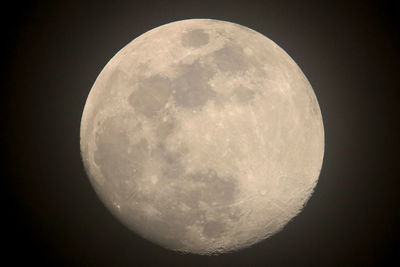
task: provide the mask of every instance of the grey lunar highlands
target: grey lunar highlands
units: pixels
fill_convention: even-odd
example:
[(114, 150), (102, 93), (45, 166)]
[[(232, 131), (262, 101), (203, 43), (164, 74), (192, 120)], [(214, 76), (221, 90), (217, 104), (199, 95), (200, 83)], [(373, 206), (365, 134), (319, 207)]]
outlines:
[(324, 129), (319, 105), (311, 86), (298, 66), (278, 45), (258, 32), (234, 23), (207, 19), (190, 19), (166, 24), (145, 33), (127, 45), (112, 58), (99, 75), (88, 96), (81, 122), (81, 153), (90, 180), (97, 193), (109, 210), (127, 227), (144, 238), (172, 250), (201, 254), (215, 254), (241, 249), (260, 241), (281, 230), (302, 208), (310, 197), (318, 179), (324, 154)]

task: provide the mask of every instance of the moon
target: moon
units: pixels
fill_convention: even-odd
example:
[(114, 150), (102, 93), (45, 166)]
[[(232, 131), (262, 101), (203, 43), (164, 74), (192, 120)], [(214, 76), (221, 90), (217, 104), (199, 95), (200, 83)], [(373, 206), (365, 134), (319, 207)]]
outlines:
[(185, 253), (204, 254), (218, 254), (239, 250), (261, 241), (282, 230), (286, 224), (300, 212), (310, 197), (318, 180), (324, 155), (324, 128), (319, 104), (310, 83), (295, 62), (282, 48), (260, 33), (235, 23), (209, 19), (189, 19), (166, 24), (146, 32), (121, 49), (108, 63), (97, 78), (88, 96), (82, 115), (80, 137), (81, 153), (84, 165), (94, 189), (107, 208), (127, 227), (137, 234), (152, 242), (169, 249)]

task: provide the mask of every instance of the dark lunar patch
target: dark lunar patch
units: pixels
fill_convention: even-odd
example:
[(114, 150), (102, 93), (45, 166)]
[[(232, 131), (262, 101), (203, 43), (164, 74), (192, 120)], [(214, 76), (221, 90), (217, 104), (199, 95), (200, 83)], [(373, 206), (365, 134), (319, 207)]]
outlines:
[(210, 221), (206, 223), (203, 228), (203, 234), (207, 237), (212, 238), (216, 238), (222, 235), (226, 230), (226, 225), (223, 223), (219, 221)]
[[(168, 228), (162, 229), (167, 237), (172, 229), (172, 233), (178, 233), (185, 232), (185, 227), (195, 224), (199, 224), (203, 226), (203, 232), (207, 237), (214, 238), (221, 236), (226, 230), (226, 225), (220, 222), (229, 218), (231, 214), (236, 210), (228, 205), (233, 204), (238, 189), (235, 177), (224, 177), (220, 176), (212, 169), (206, 170), (182, 177), (183, 169), (181, 168), (174, 190), (175, 198), (165, 200), (165, 202), (157, 204), (157, 208), (164, 211), (162, 216), (164, 221), (170, 222)], [(201, 208), (200, 203), (207, 203), (211, 209), (218, 208), (218, 214), (214, 221), (206, 221), (206, 210)], [(189, 210), (181, 210), (181, 205), (185, 206)], [(162, 181), (168, 184), (169, 181)], [(180, 182), (179, 179), (185, 179)]]
[(172, 180), (181, 178), (184, 171), (184, 169), (181, 163), (182, 158), (188, 153), (188, 149), (183, 146), (179, 149), (175, 151), (171, 151), (166, 148), (165, 143), (161, 142), (151, 151), (152, 157), (156, 157), (162, 159), (165, 164), (161, 166), (161, 182), (166, 182), (168, 185)]
[(160, 110), (164, 107), (168, 100), (172, 91), (170, 81), (166, 78), (155, 75), (157, 76), (152, 76), (141, 81), (137, 89), (130, 95), (129, 100), (130, 105), (138, 112), (150, 118), (156, 116)]
[(159, 141), (163, 142), (172, 132), (176, 126), (177, 123), (176, 120), (169, 118), (168, 119), (164, 121), (164, 120), (161, 121), (157, 124), (156, 133), (157, 136)]
[(181, 177), (183, 169), (182, 165), (175, 159), (173, 158), (169, 158), (171, 159), (167, 159), (167, 167), (164, 167), (162, 170), (162, 178), (166, 180), (182, 178)]
[(104, 185), (109, 188), (110, 192), (114, 192), (122, 198), (124, 199), (129, 197), (133, 193), (125, 186), (124, 181), (134, 178), (141, 177), (143, 170), (143, 163), (146, 158), (148, 151), (148, 144), (145, 139), (141, 139), (137, 144), (129, 145), (129, 140), (127, 135), (120, 120), (113, 118), (108, 118), (102, 125), (103, 131), (96, 135), (96, 144), (98, 148), (94, 154), (94, 161), (99, 167), (106, 180)]
[(187, 148), (183, 147), (175, 151), (171, 151), (166, 148), (164, 143), (161, 143), (156, 146), (156, 147), (152, 152), (153, 154), (158, 156), (164, 159), (168, 165), (168, 166), (172, 164), (178, 164), (182, 157), (186, 154), (188, 153)]
[(235, 198), (235, 194), (237, 189), (236, 179), (233, 177), (220, 177), (214, 170), (210, 169), (209, 170), (192, 174), (187, 177), (191, 183), (198, 184), (204, 187), (191, 190), (189, 196), (193, 194), (199, 194), (198, 202), (202, 201), (212, 206), (215, 202), (216, 207), (221, 206), (229, 205), (233, 203)]
[(197, 209), (199, 208), (199, 202), (202, 198), (202, 194), (200, 190), (189, 190), (182, 192), (180, 199), (181, 199), (183, 203), (184, 203), (191, 208), (196, 210)]
[(187, 231), (187, 227), (195, 225), (202, 227), (203, 234), (209, 238), (218, 238), (224, 235), (227, 231), (227, 226), (223, 221), (229, 218), (230, 214), (234, 213), (235, 208), (231, 207), (220, 208), (214, 220), (207, 221), (206, 210), (202, 209), (199, 204), (201, 202), (207, 203), (213, 210), (214, 204), (222, 206), (232, 204), (235, 198), (237, 187), (236, 180), (232, 177), (224, 177), (220, 176), (213, 170), (206, 170), (183, 177), (184, 169), (178, 164), (173, 163), (168, 166), (176, 166), (179, 173), (175, 185), (171, 185), (171, 179), (162, 179), (158, 182), (160, 187), (169, 186), (174, 193), (174, 198), (165, 198), (161, 201), (149, 201), (161, 213), (159, 218), (154, 218), (136, 214), (132, 221), (141, 221), (137, 225), (143, 235), (147, 238), (157, 243), (172, 249), (182, 250), (187, 247), (179, 241)]
[(222, 48), (210, 54), (211, 59), (212, 59), (220, 70), (226, 72), (235, 72), (247, 70), (249, 66), (248, 60), (246, 60), (246, 55), (241, 47), (231, 44), (227, 44)]
[(255, 92), (243, 86), (240, 86), (236, 88), (233, 93), (233, 96), (236, 101), (241, 104), (246, 104), (250, 102), (254, 97), (255, 96)]
[(211, 98), (215, 97), (216, 93), (213, 91), (208, 83), (211, 78), (215, 73), (208, 68), (204, 68), (197, 60), (194, 64), (182, 64), (177, 67), (180, 71), (180, 75), (172, 81), (172, 85), (174, 90), (173, 95), (176, 105), (181, 106), (187, 108), (197, 108), (201, 107)]
[(201, 29), (195, 29), (193, 30), (192, 30), (183, 34), (181, 38), (181, 44), (185, 47), (190, 47), (197, 48), (207, 44), (209, 41), (209, 35), (206, 33)]

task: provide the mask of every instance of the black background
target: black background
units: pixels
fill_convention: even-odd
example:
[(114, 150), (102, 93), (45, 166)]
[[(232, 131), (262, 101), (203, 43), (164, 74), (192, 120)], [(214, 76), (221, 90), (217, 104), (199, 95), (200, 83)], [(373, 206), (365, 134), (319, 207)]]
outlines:
[[(397, 194), (400, 184), (395, 155), (399, 142), (397, 109), (399, 93), (399, 55), (398, 8), (390, 1), (248, 1), (188, 1), (34, 1), (2, 6), (1, 18), (3, 55), (1, 113), (3, 160), (1, 187), (2, 259), (9, 260), (14, 264), (50, 264), (54, 266), (326, 266), (342, 266), (395, 265), (399, 221), (397, 203)], [(89, 184), (80, 158), (79, 137), (80, 119), (87, 95), (101, 69), (116, 52), (137, 36), (159, 25), (186, 18), (212, 18), (235, 22), (261, 32), (282, 47), (300, 66), (312, 85), (319, 100), (325, 127), (326, 149), (323, 167), (316, 190), (303, 212), (287, 225), (284, 231), (250, 248), (235, 253), (217, 256), (182, 255), (163, 249), (133, 234), (119, 223), (104, 207)]]

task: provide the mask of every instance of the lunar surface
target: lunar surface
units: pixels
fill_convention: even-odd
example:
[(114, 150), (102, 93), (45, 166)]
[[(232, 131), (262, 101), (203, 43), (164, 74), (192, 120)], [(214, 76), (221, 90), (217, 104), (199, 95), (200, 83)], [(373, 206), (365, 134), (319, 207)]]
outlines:
[(144, 238), (171, 250), (200, 254), (218, 254), (245, 248), (278, 232), (302, 209), (310, 197), (317, 182), (324, 154), (324, 129), (319, 105), (312, 88), (299, 67), (278, 45), (258, 32), (234, 23), (205, 19), (193, 19), (170, 23), (148, 31), (127, 45), (112, 58), (99, 75), (88, 96), (81, 122), (81, 152), (84, 164), (93, 187), (108, 209), (127, 227)]

